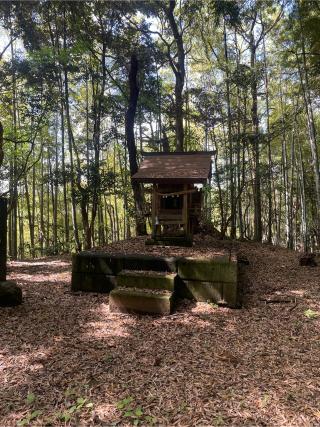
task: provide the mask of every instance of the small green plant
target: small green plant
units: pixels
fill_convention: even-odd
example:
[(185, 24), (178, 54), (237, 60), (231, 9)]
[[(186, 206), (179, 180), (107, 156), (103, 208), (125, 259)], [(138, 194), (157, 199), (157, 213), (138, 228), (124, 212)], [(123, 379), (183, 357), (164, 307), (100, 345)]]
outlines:
[(261, 407), (263, 408), (267, 406), (269, 404), (270, 400), (270, 396), (268, 394), (264, 394), (262, 398), (261, 399)]
[(136, 407), (133, 403), (134, 398), (130, 396), (123, 399), (116, 404), (116, 408), (121, 411), (123, 417), (130, 421), (134, 426), (138, 426), (140, 424), (145, 424), (154, 425), (156, 422), (156, 418), (152, 416), (148, 415), (144, 415), (142, 408), (138, 406)]
[(225, 422), (223, 418), (219, 413), (213, 420), (213, 426), (224, 426), (225, 424)]
[(28, 425), (39, 416), (43, 413), (42, 412), (38, 410), (37, 410), (30, 412), (31, 413), (27, 414), (28, 415), (17, 422), (17, 426), (22, 427), (22, 426), (26, 426)]
[[(92, 402), (88, 401), (88, 399), (81, 397), (79, 397), (73, 400), (75, 401), (68, 407), (62, 411), (57, 413), (56, 416), (59, 420), (66, 422), (68, 422), (76, 412), (78, 412), (84, 409), (92, 409), (94, 405), (93, 404)], [(65, 393), (66, 396), (69, 397), (74, 395), (74, 392), (68, 389)]]
[(320, 316), (320, 312), (319, 311), (315, 311), (311, 309), (309, 309), (305, 311), (304, 314), (308, 319), (314, 319)]
[(36, 398), (35, 394), (31, 392), (29, 392), (26, 399), (26, 403), (29, 405), (31, 405), (35, 402)]
[(27, 414), (24, 418), (20, 419), (17, 423), (17, 426), (22, 427), (22, 426), (26, 426), (28, 425), (39, 416), (42, 414), (42, 411), (38, 410), (34, 408), (34, 405), (36, 401), (36, 396), (33, 392), (29, 392), (26, 398), (26, 402), (28, 406), (32, 407), (33, 410)]

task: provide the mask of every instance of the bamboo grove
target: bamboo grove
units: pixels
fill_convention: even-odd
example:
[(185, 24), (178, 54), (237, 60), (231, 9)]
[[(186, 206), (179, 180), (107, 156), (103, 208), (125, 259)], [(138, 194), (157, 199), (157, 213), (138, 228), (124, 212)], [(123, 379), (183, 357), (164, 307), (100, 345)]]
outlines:
[(0, 194), (8, 198), (8, 231), (9, 255), (13, 258), (63, 253), (98, 246), (146, 232), (149, 228), (150, 197), (146, 189), (131, 183), (130, 177), (137, 169), (143, 151), (214, 150), (212, 183), (206, 189), (206, 207), (203, 222), (210, 222), (223, 236), (273, 243), (301, 250), (316, 249), (319, 245), (320, 220), (319, 121), (320, 59), (320, 4), (310, 0), (251, 0), (151, 1), (132, 1), (61, 1), (0, 2), (1, 43), (0, 48)]

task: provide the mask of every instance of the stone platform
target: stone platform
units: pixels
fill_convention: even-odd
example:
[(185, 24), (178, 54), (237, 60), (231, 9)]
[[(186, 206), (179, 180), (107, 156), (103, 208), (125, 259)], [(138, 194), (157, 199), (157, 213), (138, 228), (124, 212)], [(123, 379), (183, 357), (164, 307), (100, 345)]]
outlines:
[(128, 255), (122, 254), (112, 255), (102, 252), (82, 252), (73, 256), (72, 279), (72, 290), (77, 291), (110, 293), (110, 307), (112, 311), (167, 314), (173, 311), (175, 299), (180, 298), (186, 298), (198, 301), (210, 302), (236, 308), (241, 306), (241, 294), (238, 279), (238, 263), (235, 256), (218, 256), (211, 258), (166, 257), (147, 255)]

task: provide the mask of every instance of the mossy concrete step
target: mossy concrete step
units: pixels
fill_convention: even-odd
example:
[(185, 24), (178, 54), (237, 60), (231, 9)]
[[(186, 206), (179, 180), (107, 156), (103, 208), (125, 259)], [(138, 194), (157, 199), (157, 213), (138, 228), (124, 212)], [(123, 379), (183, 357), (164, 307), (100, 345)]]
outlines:
[(235, 283), (237, 282), (237, 271), (238, 269), (237, 262), (228, 256), (223, 256), (207, 259), (181, 258), (177, 261), (178, 267), (178, 273), (180, 278), (188, 280), (193, 280), (214, 282)]
[(173, 291), (176, 277), (176, 273), (163, 272), (151, 271), (127, 270), (122, 270), (117, 277), (117, 286), (122, 287), (126, 287), (144, 289), (153, 289), (166, 290)]
[(96, 292), (107, 293), (114, 289), (116, 285), (116, 279), (114, 275), (98, 274), (94, 273), (90, 273), (72, 272), (72, 276), (71, 287), (72, 291)]
[(160, 292), (129, 288), (116, 288), (110, 292), (109, 305), (111, 312), (132, 313), (159, 314), (163, 315), (170, 314), (173, 308), (173, 292)]

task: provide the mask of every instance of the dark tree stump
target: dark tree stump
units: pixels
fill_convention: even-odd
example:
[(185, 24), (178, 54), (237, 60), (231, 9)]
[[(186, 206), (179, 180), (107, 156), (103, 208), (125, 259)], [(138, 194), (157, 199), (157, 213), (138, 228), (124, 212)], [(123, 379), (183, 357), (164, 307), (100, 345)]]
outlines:
[(3, 307), (11, 307), (19, 305), (22, 303), (22, 290), (18, 287), (14, 281), (2, 281), (4, 282), (0, 282), (0, 306)]
[(313, 253), (306, 253), (302, 255), (301, 255), (299, 259), (299, 262), (300, 266), (309, 266), (313, 267), (317, 266), (317, 263), (315, 259), (315, 254)]

